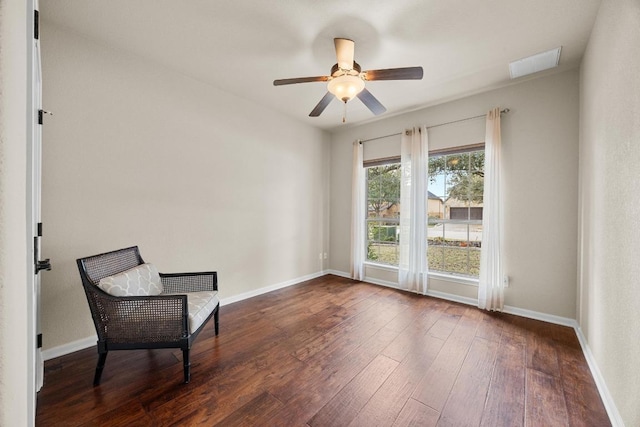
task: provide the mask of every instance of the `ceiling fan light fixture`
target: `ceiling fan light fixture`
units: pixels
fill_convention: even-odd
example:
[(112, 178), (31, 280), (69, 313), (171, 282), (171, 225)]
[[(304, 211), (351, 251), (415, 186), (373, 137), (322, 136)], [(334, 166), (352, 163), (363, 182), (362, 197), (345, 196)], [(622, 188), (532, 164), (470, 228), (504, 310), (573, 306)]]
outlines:
[(344, 75), (335, 77), (328, 82), (328, 91), (341, 101), (346, 103), (361, 92), (365, 86), (365, 82), (359, 76), (349, 75)]

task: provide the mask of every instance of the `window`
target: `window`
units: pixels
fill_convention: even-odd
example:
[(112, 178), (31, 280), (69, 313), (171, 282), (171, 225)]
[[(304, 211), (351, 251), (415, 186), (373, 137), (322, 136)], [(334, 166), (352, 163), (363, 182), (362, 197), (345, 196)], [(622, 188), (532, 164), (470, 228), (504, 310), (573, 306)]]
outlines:
[[(479, 273), (483, 206), (482, 201), (484, 185), (484, 149), (481, 145), (442, 152), (430, 153), (427, 204), (428, 232), (428, 253), (429, 271), (466, 277), (477, 277)], [(367, 167), (367, 261), (381, 264), (398, 265), (398, 248), (400, 204), (400, 163), (398, 158)]]
[(474, 277), (479, 276), (480, 253), (482, 238), (482, 225), (484, 178), (484, 149), (476, 147), (447, 153), (430, 154), (429, 166), (428, 235), (428, 258), (430, 271)]
[(367, 186), (367, 261), (393, 265), (398, 265), (399, 216), (400, 186), (401, 173), (399, 159), (395, 159), (390, 163), (366, 168)]

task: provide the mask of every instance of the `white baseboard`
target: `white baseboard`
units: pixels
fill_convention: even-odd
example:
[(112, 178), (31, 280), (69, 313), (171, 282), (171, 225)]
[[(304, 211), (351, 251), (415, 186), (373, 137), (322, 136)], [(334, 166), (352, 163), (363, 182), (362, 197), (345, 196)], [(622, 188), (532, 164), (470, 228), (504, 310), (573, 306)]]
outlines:
[(234, 303), (280, 289), (298, 284), (302, 282), (306, 281), (326, 275), (327, 273), (323, 271), (315, 273), (272, 285), (268, 286), (222, 299), (221, 298), (220, 305), (222, 306)]
[(374, 278), (366, 276), (365, 277), (362, 282), (365, 282), (378, 285), (396, 289), (400, 289), (397, 283)]
[(447, 293), (439, 291), (431, 290), (427, 290), (427, 295), (432, 297), (460, 303), (472, 306), (477, 307), (478, 303), (477, 304), (477, 299)]
[(330, 270), (325, 270), (325, 274), (329, 274), (345, 278), (350, 279), (351, 279), (351, 277), (349, 273), (341, 272), (343, 271), (328, 269)]
[(59, 346), (44, 350), (42, 352), (43, 359), (46, 361), (94, 346), (96, 345), (97, 339), (97, 335), (93, 334), (94, 335), (88, 337), (65, 344)]
[(584, 335), (580, 327), (576, 322), (575, 330), (583, 352), (599, 392), (608, 415), (613, 427), (624, 427), (624, 422), (619, 412), (609, 391), (603, 376), (599, 369), (596, 361)]
[(515, 315), (532, 319), (574, 328), (578, 327), (577, 321), (573, 319), (535, 311), (520, 308), (509, 306), (504, 306), (503, 312), (509, 314)]

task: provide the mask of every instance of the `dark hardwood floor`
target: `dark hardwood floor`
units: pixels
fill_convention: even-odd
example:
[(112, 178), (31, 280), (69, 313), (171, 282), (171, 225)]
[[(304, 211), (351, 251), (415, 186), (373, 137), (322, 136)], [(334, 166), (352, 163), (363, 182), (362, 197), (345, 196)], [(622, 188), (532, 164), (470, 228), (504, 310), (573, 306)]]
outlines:
[(181, 350), (116, 351), (109, 354), (100, 387), (91, 387), (97, 355), (94, 347), (45, 362), (45, 384), (38, 397), (36, 425), (41, 426), (162, 426), (166, 425), (283, 426), (606, 426), (610, 423), (575, 334), (570, 328), (504, 314), (492, 314), (472, 307), (327, 275), (317, 279), (220, 308), (220, 335), (215, 338), (211, 322), (192, 348), (192, 380), (183, 385)]

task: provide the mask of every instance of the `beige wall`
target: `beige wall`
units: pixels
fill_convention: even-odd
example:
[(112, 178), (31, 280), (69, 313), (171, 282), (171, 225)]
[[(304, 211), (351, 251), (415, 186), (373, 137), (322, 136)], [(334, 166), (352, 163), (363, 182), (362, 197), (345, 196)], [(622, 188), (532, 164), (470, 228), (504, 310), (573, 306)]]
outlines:
[(43, 279), (43, 329), (45, 350), (82, 339), (95, 333), (75, 263), (76, 258), (131, 245), (139, 245), (144, 259), (157, 265), (161, 272), (218, 270), (222, 300), (321, 272), (324, 266), (318, 255), (326, 249), (329, 138), (328, 134), (148, 61), (91, 41), (45, 22), (43, 33), (44, 106), (55, 113), (44, 128), (43, 217), (45, 232), (44, 256), (52, 258), (53, 268)]
[[(502, 126), (505, 191), (505, 271), (511, 278), (511, 286), (506, 290), (505, 305), (568, 318), (576, 318), (576, 220), (578, 177), (578, 109), (579, 77), (577, 69), (528, 81), (428, 108), (363, 125), (346, 128), (332, 135), (331, 162), (331, 269), (343, 272), (349, 272), (350, 220), (351, 142), (357, 139), (366, 139), (398, 132), (413, 125), (432, 125), (481, 114), (496, 106), (511, 108), (511, 112), (503, 117)], [(482, 142), (484, 138), (484, 120), (474, 120), (458, 124), (434, 128), (429, 131), (430, 150)], [(431, 279), (430, 289), (477, 299), (477, 287)], [(386, 281), (396, 280), (394, 275), (367, 267), (366, 275)], [(533, 207), (552, 205), (554, 212), (542, 215)]]
[(639, 337), (640, 325), (640, 229), (638, 215), (640, 207), (640, 3), (636, 0), (604, 0), (591, 36), (581, 69), (580, 164), (580, 198), (579, 305), (578, 320), (625, 425), (640, 426), (640, 341)]
[(29, 302), (29, 277), (32, 266), (28, 264), (27, 223), (26, 179), (27, 175), (27, 52), (28, 28), (25, 2), (15, 2), (0, 1), (0, 426), (27, 426), (33, 423), (33, 401), (28, 394), (34, 390), (27, 385), (33, 382), (33, 370), (29, 363), (29, 353), (33, 354), (32, 341), (29, 337), (27, 309)]

